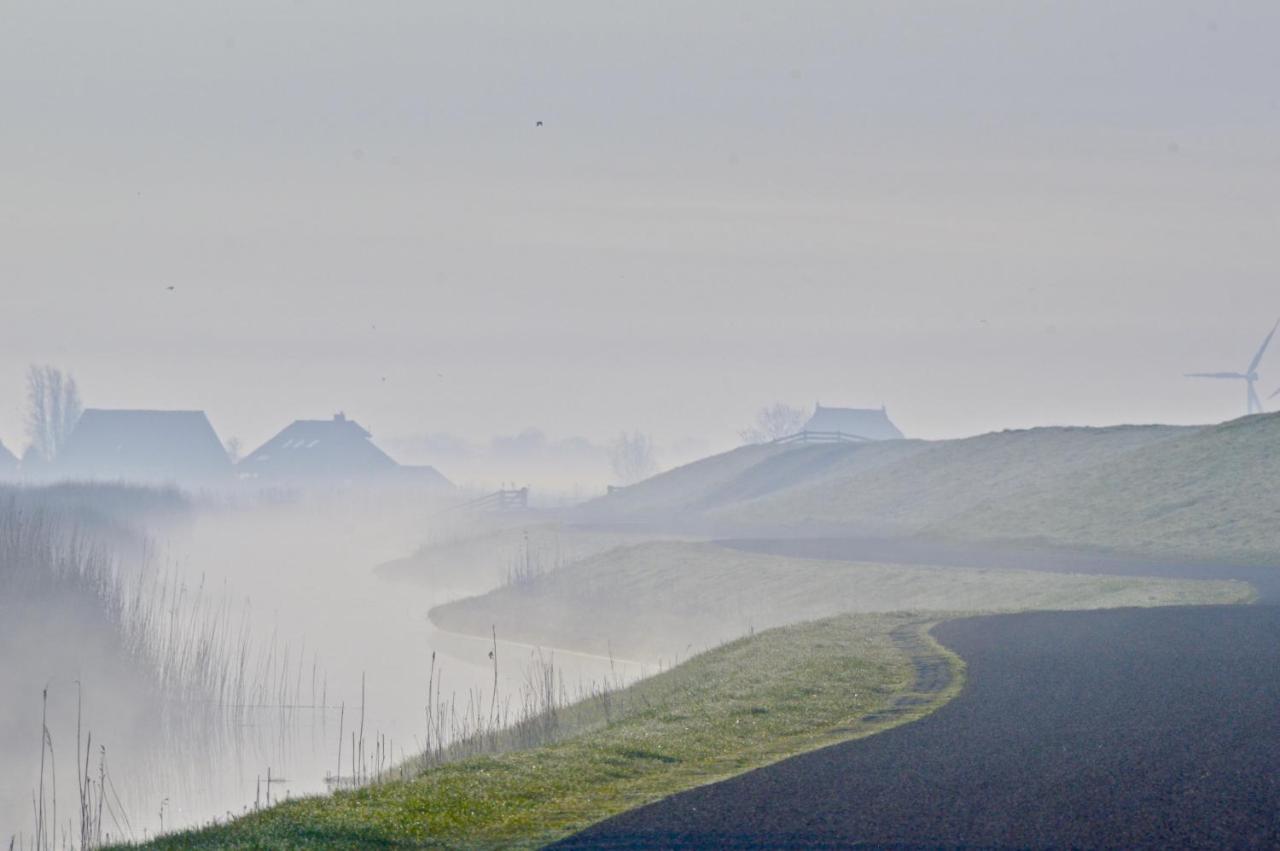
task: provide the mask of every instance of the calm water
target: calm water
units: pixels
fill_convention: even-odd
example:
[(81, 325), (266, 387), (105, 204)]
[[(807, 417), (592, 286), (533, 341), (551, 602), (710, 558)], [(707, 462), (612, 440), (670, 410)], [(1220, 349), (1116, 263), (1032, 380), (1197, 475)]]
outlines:
[[(338, 771), (340, 725), (342, 730), (342, 777), (351, 775), (351, 734), (359, 730), (362, 676), (364, 683), (364, 750), (370, 766), (381, 741), (395, 760), (420, 750), (426, 731), (425, 710), (432, 652), (436, 653), (436, 694), (456, 694), (460, 709), (474, 689), (483, 693), (486, 707), (494, 676), (490, 641), (440, 633), (426, 619), (429, 608), (466, 594), (466, 590), (382, 582), (372, 575), (375, 564), (410, 553), (426, 536), (427, 522), (407, 510), (395, 514), (351, 510), (347, 505), (206, 513), (184, 528), (157, 537), (158, 555), (193, 587), (203, 580), (206, 596), (223, 595), (249, 617), (260, 651), (272, 643), (305, 661), (290, 676), (301, 706), (267, 706), (231, 713), (207, 707), (169, 707), (144, 722), (95, 710), (94, 683), (85, 685), (85, 726), (95, 736), (90, 775), (98, 775), (97, 742), (105, 745), (119, 823), (104, 819), (113, 836), (139, 838), (240, 813), (267, 799), (269, 785), (271, 801), (326, 792), (326, 778)], [(503, 642), (498, 623), (499, 695), (517, 700), (535, 658), (552, 659), (569, 691), (595, 683), (633, 680), (643, 674), (640, 664)], [(56, 740), (60, 824), (75, 816), (75, 686), (67, 682), (50, 685), (51, 726)], [(6, 789), (0, 817), (4, 835), (30, 830), (32, 776), (24, 789)], [(18, 757), (39, 766), (38, 728)]]

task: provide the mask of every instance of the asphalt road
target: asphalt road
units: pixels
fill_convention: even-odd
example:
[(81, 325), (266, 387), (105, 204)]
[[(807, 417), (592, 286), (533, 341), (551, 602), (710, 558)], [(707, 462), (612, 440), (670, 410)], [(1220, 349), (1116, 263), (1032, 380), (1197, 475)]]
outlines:
[[(938, 626), (935, 635), (967, 661), (969, 678), (960, 697), (922, 720), (875, 736), (803, 755), (620, 815), (566, 840), (559, 847), (669, 848), (984, 847), (1280, 847), (1280, 607), (1266, 604), (1248, 607), (1200, 607), (1006, 615), (958, 620)], [(1213, 565), (1165, 567), (1161, 575), (1196, 575), (1202, 567), (1219, 576), (1253, 572)], [(1076, 572), (1129, 573), (1136, 563), (1114, 559), (1110, 569), (1085, 569), (1078, 559), (1069, 563)], [(1274, 602), (1274, 579), (1263, 578), (1263, 597)], [(833, 557), (831, 545), (819, 557)]]

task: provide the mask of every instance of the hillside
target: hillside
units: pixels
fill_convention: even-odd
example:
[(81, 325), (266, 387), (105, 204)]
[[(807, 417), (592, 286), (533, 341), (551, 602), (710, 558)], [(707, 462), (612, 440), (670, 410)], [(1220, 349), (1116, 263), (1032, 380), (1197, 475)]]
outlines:
[(1280, 558), (1280, 504), (1276, 499), (1280, 477), (1280, 413), (1248, 417), (1182, 435), (1173, 440), (1140, 448), (1110, 464), (1089, 466), (1038, 491), (971, 508), (935, 528), (942, 534), (1002, 538), (1034, 538), (1057, 544), (1084, 544), (1126, 551), (1270, 562)]
[(794, 456), (788, 449), (765, 444), (745, 446), (722, 454), (695, 461), (625, 488), (617, 489), (606, 497), (590, 501), (580, 508), (577, 519), (604, 523), (633, 524), (669, 523), (714, 504), (714, 496), (727, 487), (734, 487), (739, 480), (746, 477), (773, 458)]
[(916, 535), (945, 539), (1021, 541), (1164, 555), (1261, 560), (1280, 558), (1280, 514), (1272, 497), (1280, 476), (1280, 414), (1264, 414), (1207, 427), (1125, 426), (1106, 428), (1048, 428), (994, 433), (960, 440), (805, 446), (795, 448), (751, 447), (700, 461), (696, 478), (684, 467), (585, 505), (581, 517), (591, 522), (675, 523), (718, 535), (823, 534)]

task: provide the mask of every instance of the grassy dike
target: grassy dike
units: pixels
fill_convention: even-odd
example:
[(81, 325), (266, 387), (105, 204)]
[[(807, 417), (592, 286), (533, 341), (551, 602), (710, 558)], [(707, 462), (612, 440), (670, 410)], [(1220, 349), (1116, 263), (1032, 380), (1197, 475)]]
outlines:
[[(597, 724), (552, 746), (457, 762), (427, 770), (412, 780), (386, 782), (356, 791), (287, 802), (226, 824), (155, 840), (145, 848), (207, 848), (536, 847), (572, 833), (596, 821), (692, 787), (722, 779), (804, 751), (863, 736), (918, 718), (946, 702), (961, 686), (963, 663), (926, 635), (937, 615), (846, 615), (774, 629), (726, 644), (615, 694), (610, 724)], [(951, 667), (950, 683), (916, 701), (898, 702), (903, 696), (915, 696), (917, 663), (922, 658)], [(573, 724), (571, 709), (562, 723)]]

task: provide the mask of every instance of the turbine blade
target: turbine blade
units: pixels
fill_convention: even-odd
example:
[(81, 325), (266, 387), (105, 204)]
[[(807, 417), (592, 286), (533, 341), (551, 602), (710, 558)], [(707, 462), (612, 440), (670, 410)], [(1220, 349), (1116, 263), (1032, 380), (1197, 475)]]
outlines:
[(1251, 374), (1256, 370), (1278, 327), (1280, 327), (1280, 321), (1279, 319), (1265, 338), (1246, 371), (1247, 373)]
[(1209, 378), (1222, 379), (1246, 379), (1247, 375), (1242, 373), (1228, 372), (1220, 372), (1216, 373), (1195, 373), (1183, 374), (1187, 377)]
[(1280, 395), (1280, 388), (1279, 388), (1266, 398), (1269, 400), (1273, 399)]

